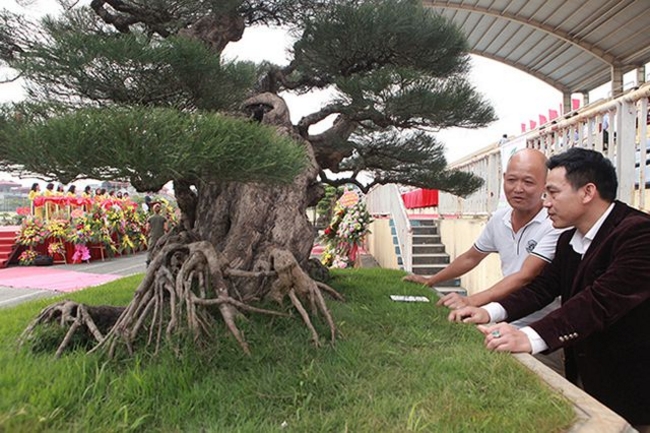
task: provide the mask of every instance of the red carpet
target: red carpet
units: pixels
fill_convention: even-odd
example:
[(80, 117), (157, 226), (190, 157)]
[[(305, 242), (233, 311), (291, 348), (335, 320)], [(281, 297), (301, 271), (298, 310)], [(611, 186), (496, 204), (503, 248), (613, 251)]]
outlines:
[(50, 267), (21, 266), (4, 269), (0, 269), (0, 286), (19, 288), (26, 288), (50, 290), (60, 292), (71, 292), (92, 286), (100, 285), (121, 278), (121, 275), (103, 274), (94, 274), (63, 270)]

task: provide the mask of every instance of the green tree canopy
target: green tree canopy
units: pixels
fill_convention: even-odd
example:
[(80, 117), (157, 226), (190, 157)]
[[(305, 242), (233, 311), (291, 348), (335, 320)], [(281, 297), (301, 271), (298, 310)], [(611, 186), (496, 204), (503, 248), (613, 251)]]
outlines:
[[(248, 120), (201, 112), (190, 113), (169, 108), (123, 107), (112, 106), (101, 108), (83, 108), (63, 113), (50, 113), (48, 117), (32, 118), (17, 122), (13, 120), (17, 112), (6, 112), (1, 121), (5, 125), (0, 131), (0, 154), (4, 155), (0, 169), (32, 173), (68, 183), (80, 178), (111, 179), (128, 179), (137, 189), (157, 191), (168, 181), (190, 178), (201, 180), (277, 182), (290, 182), (302, 169), (306, 161), (303, 147), (289, 138), (280, 136), (273, 128), (259, 125)], [(20, 161), (19, 165), (12, 165), (11, 161)]]
[[(493, 110), (467, 80), (468, 62), (465, 40), (459, 29), (415, 0), (301, 0), (249, 1), (161, 0), (145, 3), (134, 0), (94, 0), (89, 7), (71, 7), (59, 16), (31, 23), (24, 17), (4, 11), (0, 22), (0, 57), (27, 78), (29, 100), (43, 104), (55, 104), (64, 108), (91, 106), (112, 116), (110, 106), (163, 107), (189, 112), (219, 112), (230, 116), (245, 111), (254, 117), (270, 107), (241, 106), (246, 97), (259, 92), (295, 92), (308, 98), (312, 89), (331, 88), (334, 98), (317, 111), (303, 116), (293, 128), (312, 146), (321, 172), (321, 180), (334, 184), (344, 182), (327, 179), (325, 170), (352, 173), (344, 181), (357, 183), (364, 191), (374, 184), (392, 182), (445, 190), (464, 195), (476, 189), (482, 181), (472, 175), (447, 170), (443, 144), (435, 140), (435, 132), (446, 127), (481, 127), (495, 119)], [(290, 64), (278, 65), (223, 60), (221, 52), (228, 43), (240, 39), (246, 27), (253, 25), (287, 25), (295, 36)], [(78, 161), (75, 171), (69, 167), (70, 152), (59, 153), (55, 146), (39, 155), (50, 160), (53, 168), (41, 174), (72, 179), (92, 173), (124, 173), (124, 168), (115, 166), (125, 162), (98, 148), (99, 141), (84, 148), (95, 157)], [(3, 166), (17, 170), (22, 166), (29, 171), (44, 170), (18, 151), (3, 154)], [(176, 170), (162, 164), (157, 174), (151, 166), (145, 177), (156, 183), (185, 175), (181, 159)], [(173, 140), (146, 141), (150, 154), (175, 155)], [(315, 135), (309, 128), (331, 115), (337, 117), (332, 127)], [(42, 123), (35, 123), (33, 133), (27, 133), (23, 122), (21, 138), (43, 136)], [(111, 143), (124, 150), (130, 142), (119, 143), (119, 130), (112, 129)], [(27, 145), (7, 138), (15, 135), (5, 134), (4, 148)], [(361, 172), (374, 176), (368, 185), (357, 180)], [(201, 156), (215, 148), (207, 141), (203, 150), (194, 150)], [(236, 149), (241, 143), (230, 144)]]

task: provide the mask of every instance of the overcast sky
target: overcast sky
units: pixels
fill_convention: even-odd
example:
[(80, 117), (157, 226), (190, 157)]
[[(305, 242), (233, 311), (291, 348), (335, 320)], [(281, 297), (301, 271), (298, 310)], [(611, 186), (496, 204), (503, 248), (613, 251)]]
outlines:
[[(533, 120), (537, 123), (539, 113), (548, 117), (548, 109), (558, 109), (562, 101), (563, 94), (540, 80), (509, 66), (487, 59), (472, 55), (472, 68), (470, 74), (470, 81), (476, 88), (493, 106), (499, 119), (486, 128), (471, 130), (456, 128), (439, 132), (437, 136), (446, 146), (446, 153), (448, 161), (452, 162), (479, 149), (498, 141), (503, 134), (511, 136), (521, 134), (520, 124)], [(283, 30), (263, 28), (246, 29), (242, 41), (229, 44), (224, 54), (228, 57), (255, 61), (268, 60), (277, 64), (287, 64), (287, 49), (292, 44), (289, 37)], [(286, 96), (294, 122), (304, 115), (318, 110), (326, 100), (326, 94), (311, 94), (298, 97), (289, 95)], [(0, 85), (0, 102), (22, 99), (23, 95), (20, 81), (12, 83)], [(56, 11), (56, 0), (41, 0), (25, 9), (29, 13), (35, 15)], [(14, 10), (18, 10), (15, 0), (2, 0), (2, 6)], [(12, 72), (0, 69), (0, 78)], [(599, 96), (591, 95), (592, 102)]]

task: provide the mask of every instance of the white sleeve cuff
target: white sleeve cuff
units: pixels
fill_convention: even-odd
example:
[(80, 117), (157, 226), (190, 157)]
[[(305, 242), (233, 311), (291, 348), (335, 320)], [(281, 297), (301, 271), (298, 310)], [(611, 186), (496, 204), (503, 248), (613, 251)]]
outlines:
[(481, 307), (481, 308), (485, 309), (488, 313), (490, 318), (490, 322), (499, 322), (503, 321), (507, 318), (507, 314), (505, 309), (499, 303), (495, 302), (491, 302)]
[(549, 348), (545, 342), (534, 329), (528, 326), (519, 329), (528, 337), (531, 347), (531, 354), (537, 354)]

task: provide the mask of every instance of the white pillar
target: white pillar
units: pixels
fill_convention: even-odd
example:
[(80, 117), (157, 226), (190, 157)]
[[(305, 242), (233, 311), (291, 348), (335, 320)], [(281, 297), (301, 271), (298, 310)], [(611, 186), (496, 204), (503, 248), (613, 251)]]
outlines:
[(572, 111), (572, 107), (571, 94), (570, 92), (563, 92), (563, 114), (565, 114), (571, 111)]
[(611, 98), (615, 98), (623, 94), (623, 75), (622, 68), (618, 66), (611, 66)]
[[(619, 180), (618, 197), (621, 201), (632, 204), (634, 196), (634, 176), (627, 173), (623, 176), (623, 171), (635, 166), (636, 130), (636, 106), (635, 102), (625, 101), (621, 101), (619, 105), (617, 120), (616, 137), (616, 148), (617, 146), (615, 165)], [(609, 145), (612, 147), (613, 136), (610, 131), (609, 137), (610, 141)]]
[(646, 82), (646, 70), (645, 65), (641, 66), (636, 69), (636, 82), (637, 86), (639, 86)]

